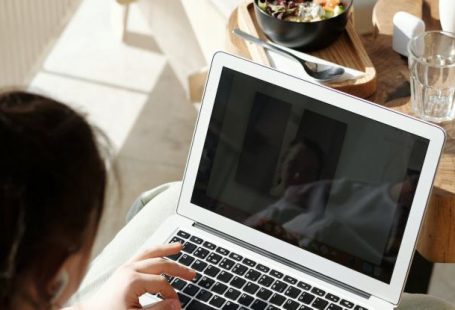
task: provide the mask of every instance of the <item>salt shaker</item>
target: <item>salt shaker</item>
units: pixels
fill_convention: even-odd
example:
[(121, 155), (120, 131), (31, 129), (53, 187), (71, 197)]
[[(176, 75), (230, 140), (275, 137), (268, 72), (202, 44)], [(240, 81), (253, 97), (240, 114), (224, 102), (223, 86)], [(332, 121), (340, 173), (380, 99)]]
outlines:
[(395, 14), (393, 18), (393, 44), (392, 46), (395, 51), (400, 54), (407, 57), (408, 55), (407, 46), (410, 39), (424, 32), (425, 30), (425, 25), (423, 21), (417, 17), (409, 13), (400, 11)]

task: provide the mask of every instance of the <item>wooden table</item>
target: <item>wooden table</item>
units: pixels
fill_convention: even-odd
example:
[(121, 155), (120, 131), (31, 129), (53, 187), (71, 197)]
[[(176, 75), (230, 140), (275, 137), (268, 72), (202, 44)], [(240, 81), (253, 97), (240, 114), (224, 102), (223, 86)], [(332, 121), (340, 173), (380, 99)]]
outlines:
[[(373, 13), (373, 21), (377, 30), (375, 34), (363, 37), (364, 44), (371, 59), (377, 71), (377, 92), (370, 100), (406, 113), (410, 113), (409, 73), (406, 59), (391, 50), (393, 29), (392, 22), (393, 15), (399, 11), (405, 11), (424, 19), (427, 30), (433, 30), (440, 29), (438, 6), (438, 0), (378, 0)], [(417, 249), (427, 260), (434, 262), (455, 263), (455, 130), (454, 121), (440, 125), (446, 130), (448, 138), (437, 174), (432, 195), (421, 232)]]
[[(375, 94), (368, 99), (372, 101), (406, 113), (410, 113), (409, 102), (410, 98), (409, 71), (407, 65), (407, 59), (399, 55), (392, 50), (392, 19), (395, 12), (400, 11), (406, 11), (424, 19), (428, 30), (439, 28), (438, 9), (438, 0), (378, 0), (373, 13), (373, 21), (376, 26), (375, 34), (362, 36), (362, 41), (376, 70), (377, 76), (377, 89)], [(421, 232), (417, 248), (423, 257), (432, 262), (455, 263), (455, 129), (454, 122), (442, 125), (448, 133), (448, 139), (438, 171), (433, 192)], [(227, 29), (227, 39), (226, 49), (230, 52), (244, 56), (249, 54), (244, 49), (244, 42), (231, 34), (231, 30), (236, 26), (236, 16), (231, 16)]]

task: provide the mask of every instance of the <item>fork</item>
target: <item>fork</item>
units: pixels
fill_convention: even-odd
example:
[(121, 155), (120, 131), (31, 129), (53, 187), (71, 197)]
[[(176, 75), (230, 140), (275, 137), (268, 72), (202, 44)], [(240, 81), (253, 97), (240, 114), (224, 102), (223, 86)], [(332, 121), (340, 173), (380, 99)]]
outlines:
[(277, 46), (271, 44), (249, 34), (243, 31), (238, 28), (233, 29), (234, 34), (248, 41), (259, 45), (263, 47), (278, 53), (292, 59), (298, 62), (303, 68), (308, 75), (314, 79), (320, 81), (328, 81), (336, 79), (341, 76), (345, 72), (344, 68), (335, 66), (317, 63), (308, 61), (301, 58)]

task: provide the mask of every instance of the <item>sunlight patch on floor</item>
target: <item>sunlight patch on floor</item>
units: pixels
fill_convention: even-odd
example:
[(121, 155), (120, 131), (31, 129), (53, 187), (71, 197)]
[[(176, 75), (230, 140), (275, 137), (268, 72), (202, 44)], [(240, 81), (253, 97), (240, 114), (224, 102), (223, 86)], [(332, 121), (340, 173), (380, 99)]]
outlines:
[(32, 81), (30, 88), (66, 102), (80, 111), (88, 115), (90, 121), (101, 128), (111, 139), (116, 149), (121, 148), (141, 111), (148, 97), (158, 80), (167, 61), (152, 37), (146, 23), (140, 14), (133, 9), (130, 13), (128, 34), (124, 43), (121, 38), (121, 7), (102, 0), (90, 0), (83, 3), (45, 61), (42, 69)]

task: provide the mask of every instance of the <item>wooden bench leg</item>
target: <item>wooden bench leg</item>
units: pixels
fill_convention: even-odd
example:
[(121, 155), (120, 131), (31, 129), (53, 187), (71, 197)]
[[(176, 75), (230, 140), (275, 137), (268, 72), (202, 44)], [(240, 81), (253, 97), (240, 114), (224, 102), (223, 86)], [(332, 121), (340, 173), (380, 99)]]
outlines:
[(189, 87), (189, 95), (191, 103), (199, 103), (202, 101), (202, 97), (204, 89), (208, 74), (208, 68), (205, 67), (200, 70), (199, 71), (192, 74), (188, 77)]

